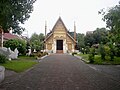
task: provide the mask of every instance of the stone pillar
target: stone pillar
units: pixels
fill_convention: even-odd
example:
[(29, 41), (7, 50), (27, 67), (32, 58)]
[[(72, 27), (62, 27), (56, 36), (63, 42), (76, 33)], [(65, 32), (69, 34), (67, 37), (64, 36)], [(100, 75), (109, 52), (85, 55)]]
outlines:
[(65, 40), (63, 40), (63, 53), (65, 53)]
[(54, 47), (54, 41), (52, 44), (52, 51), (51, 49), (52, 52), (50, 53), (53, 53)]
[(68, 44), (66, 42), (66, 53), (68, 53)]
[(53, 53), (56, 53), (56, 40), (54, 38), (53, 43), (53, 48), (54, 46), (53, 50)]

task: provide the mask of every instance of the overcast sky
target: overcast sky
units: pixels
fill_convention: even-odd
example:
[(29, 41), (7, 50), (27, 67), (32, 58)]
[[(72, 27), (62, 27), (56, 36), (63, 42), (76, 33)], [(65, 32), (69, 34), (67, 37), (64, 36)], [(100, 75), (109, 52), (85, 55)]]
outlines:
[[(34, 32), (38, 34), (40, 33), (44, 33), (45, 27), (45, 21), (47, 21), (47, 31), (48, 33), (52, 29), (59, 17), (60, 15), (62, 19), (68, 30), (73, 31), (74, 27), (74, 20), (76, 23), (76, 29), (77, 33), (86, 33), (86, 31), (92, 31), (96, 29), (97, 27), (102, 28), (100, 27), (105, 27), (105, 23), (101, 20), (102, 18), (102, 16), (100, 15), (98, 15), (98, 11), (103, 8), (107, 8), (106, 9), (109, 7), (115, 6), (120, 0), (37, 0), (34, 4), (34, 10), (31, 14), (31, 16), (28, 21), (26, 21), (24, 25), (21, 26), (25, 27), (28, 32), (28, 34), (29, 38)], [(25, 31), (23, 35), (27, 34)]]

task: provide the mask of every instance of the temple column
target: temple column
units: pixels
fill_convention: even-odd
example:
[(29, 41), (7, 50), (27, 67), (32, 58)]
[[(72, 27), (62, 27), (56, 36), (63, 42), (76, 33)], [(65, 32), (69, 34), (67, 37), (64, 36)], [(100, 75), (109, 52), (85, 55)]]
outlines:
[(45, 51), (48, 52), (47, 48), (47, 44), (45, 44)]
[(66, 43), (66, 39), (64, 39), (63, 42), (63, 53), (64, 53), (68, 52), (65, 50), (67, 50), (66, 46), (67, 47)]
[(53, 39), (53, 53), (56, 53), (56, 41), (57, 40)]
[(72, 52), (74, 52), (74, 44), (72, 44)]

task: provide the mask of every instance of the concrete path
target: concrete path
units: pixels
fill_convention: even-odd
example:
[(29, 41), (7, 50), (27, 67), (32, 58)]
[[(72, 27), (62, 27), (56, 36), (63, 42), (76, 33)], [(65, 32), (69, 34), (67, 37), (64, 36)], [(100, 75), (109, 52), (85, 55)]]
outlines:
[[(15, 76), (15, 79), (11, 80), (11, 82), (8, 78), (8, 83), (4, 83), (0, 85), (0, 90), (120, 90), (120, 80), (119, 78), (120, 72), (119, 74), (120, 67), (118, 66), (114, 67), (119, 69), (110, 69), (112, 70), (116, 70), (116, 72), (114, 71), (111, 71), (105, 67), (102, 68), (102, 66), (92, 65), (85, 64), (84, 62), (73, 56), (65, 54), (55, 54), (47, 57), (40, 61), (41, 62), (28, 71), (25, 72), (19, 75)], [(113, 73), (116, 73), (115, 76), (114, 75), (108, 75)], [(112, 66), (108, 66), (111, 68), (112, 68)], [(110, 73), (107, 73), (107, 69), (108, 71)], [(118, 77), (116, 77), (116, 75), (117, 73)]]

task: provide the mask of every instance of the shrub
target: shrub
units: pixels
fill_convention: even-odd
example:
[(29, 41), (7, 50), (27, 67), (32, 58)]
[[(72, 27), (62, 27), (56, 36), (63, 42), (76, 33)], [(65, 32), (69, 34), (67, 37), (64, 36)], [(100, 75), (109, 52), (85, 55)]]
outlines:
[(7, 59), (5, 55), (1, 54), (0, 55), (0, 63), (5, 63)]
[(90, 54), (94, 55), (92, 56), (94, 57), (96, 53), (95, 50), (95, 48), (91, 48), (90, 50)]
[(73, 55), (78, 53), (74, 52), (73, 52), (72, 55), (75, 56)]
[(85, 49), (83, 48), (82, 47), (81, 51), (84, 55), (85, 52)]
[(110, 60), (113, 61), (115, 54), (115, 46), (114, 45), (110, 43), (109, 45), (110, 51)]
[(37, 57), (42, 57), (44, 55), (40, 52), (38, 52), (37, 55)]
[(4, 42), (4, 46), (8, 48), (10, 47), (10, 48), (13, 52), (17, 46), (18, 48), (19, 43), (18, 43), (17, 39), (11, 39), (9, 40)]
[(114, 54), (114, 49), (116, 49), (112, 46), (114, 45), (108, 45), (110, 46), (105, 46), (104, 45), (105, 49), (106, 56), (109, 56), (111, 61), (113, 61), (115, 53)]
[(107, 57), (108, 56), (110, 55), (110, 50), (109, 46), (105, 45), (104, 44), (104, 49)]
[(101, 59), (104, 60), (105, 60), (105, 56), (106, 56), (104, 45), (100, 44), (99, 47), (99, 51), (101, 55)]
[(84, 51), (87, 55), (90, 51), (89, 46), (86, 46), (85, 51)]
[(5, 42), (4, 41), (4, 46), (8, 48), (10, 47), (12, 51), (14, 51), (16, 47), (18, 49), (19, 53), (23, 55), (24, 53), (25, 55), (26, 49), (26, 44), (24, 40), (18, 39), (11, 39), (9, 40)]
[(89, 58), (88, 59), (90, 62), (91, 63), (95, 62), (94, 61), (94, 56), (91, 54), (89, 54)]
[(39, 58), (44, 56), (49, 54), (46, 52), (35, 52), (37, 53), (33, 53), (29, 56), (35, 57), (39, 57)]
[(115, 47), (116, 51), (115, 49), (115, 55), (118, 57), (120, 57), (120, 44), (117, 44)]
[(19, 53), (24, 54), (26, 53), (26, 44), (24, 40), (22, 40), (18, 39), (19, 46), (17, 48), (19, 52)]
[(36, 53), (32, 53), (31, 52), (30, 57), (34, 57), (38, 55)]
[(42, 53), (45, 55), (48, 55), (48, 53), (46, 52)]
[(89, 58), (88, 59), (90, 62), (91, 63), (95, 62), (94, 61), (95, 52), (95, 48), (91, 48), (90, 51)]

